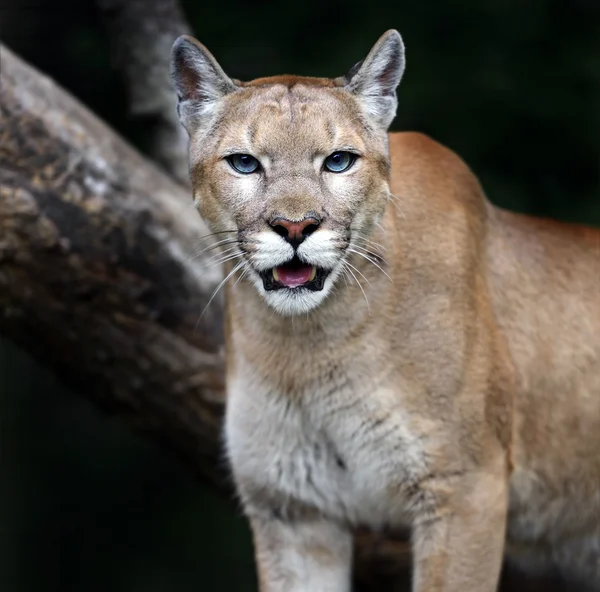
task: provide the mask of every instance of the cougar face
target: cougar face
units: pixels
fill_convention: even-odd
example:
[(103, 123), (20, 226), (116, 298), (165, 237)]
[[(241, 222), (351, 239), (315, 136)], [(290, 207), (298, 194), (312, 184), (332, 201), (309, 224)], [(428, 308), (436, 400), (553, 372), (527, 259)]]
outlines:
[(223, 238), (224, 256), (231, 255), (235, 270), (253, 283), (268, 305), (283, 315), (303, 314), (320, 305), (343, 274), (352, 273), (351, 248), (366, 240), (384, 212), (389, 192), (389, 170), (387, 130), (396, 108), (395, 89), (403, 68), (403, 52), (399, 35), (393, 32), (379, 42), (361, 65), (342, 78), (327, 79), (280, 76), (243, 83), (229, 79), (206, 49), (190, 38), (182, 38), (174, 45), (172, 74), (179, 97), (179, 115), (190, 135), (190, 161), (196, 206), (213, 231)]

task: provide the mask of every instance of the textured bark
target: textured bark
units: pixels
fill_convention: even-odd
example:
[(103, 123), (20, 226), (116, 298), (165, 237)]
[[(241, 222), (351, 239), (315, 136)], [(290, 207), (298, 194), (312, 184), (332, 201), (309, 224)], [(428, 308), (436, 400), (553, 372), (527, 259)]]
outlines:
[(220, 270), (206, 266), (207, 257), (189, 258), (208, 231), (193, 208), (190, 195), (130, 147), (55, 84), (32, 69), (1, 46), (0, 195), (0, 332), (32, 353), (107, 408), (128, 415), (133, 422), (168, 443), (187, 456), (202, 473), (216, 480), (219, 417), (223, 394), (222, 307), (218, 298), (198, 323), (199, 316), (220, 279)]
[[(219, 437), (223, 400), (222, 300), (217, 297), (199, 321), (200, 315), (221, 279), (221, 270), (210, 266), (207, 254), (191, 257), (208, 231), (194, 210), (188, 193), (130, 147), (63, 90), (15, 56), (4, 46), (0, 46), (0, 331), (109, 412), (123, 415), (137, 428), (174, 450), (206, 481), (226, 492), (228, 487), (219, 458)], [(409, 590), (409, 556), (407, 539), (360, 534), (357, 538), (356, 591), (363, 592)], [(522, 577), (509, 576), (503, 590), (558, 592), (561, 588), (547, 583), (525, 582)]]
[(176, 98), (169, 79), (169, 62), (171, 45), (180, 34), (189, 34), (191, 31), (177, 0), (96, 0), (107, 26), (114, 64), (121, 74), (128, 94), (129, 112), (133, 117), (142, 118), (151, 135), (151, 154), (175, 179), (184, 185), (189, 183), (187, 150), (188, 146), (187, 134), (179, 123), (176, 111)]

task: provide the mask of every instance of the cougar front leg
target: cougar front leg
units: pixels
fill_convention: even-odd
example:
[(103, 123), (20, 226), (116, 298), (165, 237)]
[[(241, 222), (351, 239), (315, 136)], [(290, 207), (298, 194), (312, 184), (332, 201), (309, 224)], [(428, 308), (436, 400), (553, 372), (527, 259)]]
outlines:
[(272, 518), (252, 516), (250, 520), (253, 534), (259, 580), (260, 592), (350, 592), (352, 549), (352, 537), (348, 531), (330, 522), (324, 521), (310, 521), (290, 522)]
[[(414, 526), (413, 537), (414, 569), (413, 592), (496, 592), (503, 558), (507, 509), (508, 478), (503, 475), (479, 474), (462, 478), (456, 485), (434, 480), (429, 485), (434, 496), (438, 494), (447, 501), (432, 514), (421, 517)], [(444, 489), (452, 489), (447, 495)]]

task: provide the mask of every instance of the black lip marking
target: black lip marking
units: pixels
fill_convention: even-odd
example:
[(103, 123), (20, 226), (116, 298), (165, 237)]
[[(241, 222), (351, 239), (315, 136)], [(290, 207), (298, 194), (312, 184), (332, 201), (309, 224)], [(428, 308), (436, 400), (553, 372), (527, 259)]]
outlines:
[[(275, 280), (271, 269), (264, 271), (258, 273), (263, 281), (263, 286), (266, 291), (272, 291), (282, 289), (296, 290), (305, 289), (312, 291), (320, 291), (323, 289), (325, 280), (331, 271), (317, 267), (316, 270), (316, 274), (314, 279), (300, 286), (291, 288)], [(284, 266), (294, 266), (307, 265), (303, 262), (296, 256)]]

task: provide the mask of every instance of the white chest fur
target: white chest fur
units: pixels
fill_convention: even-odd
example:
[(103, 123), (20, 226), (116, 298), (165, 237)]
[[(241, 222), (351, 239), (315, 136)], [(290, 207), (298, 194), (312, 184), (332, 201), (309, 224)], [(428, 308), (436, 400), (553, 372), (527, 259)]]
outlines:
[(229, 456), (240, 491), (252, 503), (266, 503), (272, 511), (285, 514), (300, 506), (354, 525), (363, 524), (376, 528), (389, 524), (397, 525), (404, 523), (414, 502), (415, 486), (427, 471), (421, 438), (411, 426), (411, 418), (404, 413), (396, 392), (383, 386), (366, 398), (351, 381), (340, 388), (321, 387), (320, 392), (297, 393), (292, 397), (284, 393), (274, 392), (247, 367), (228, 386), (228, 404), (226, 420), (226, 437)]

